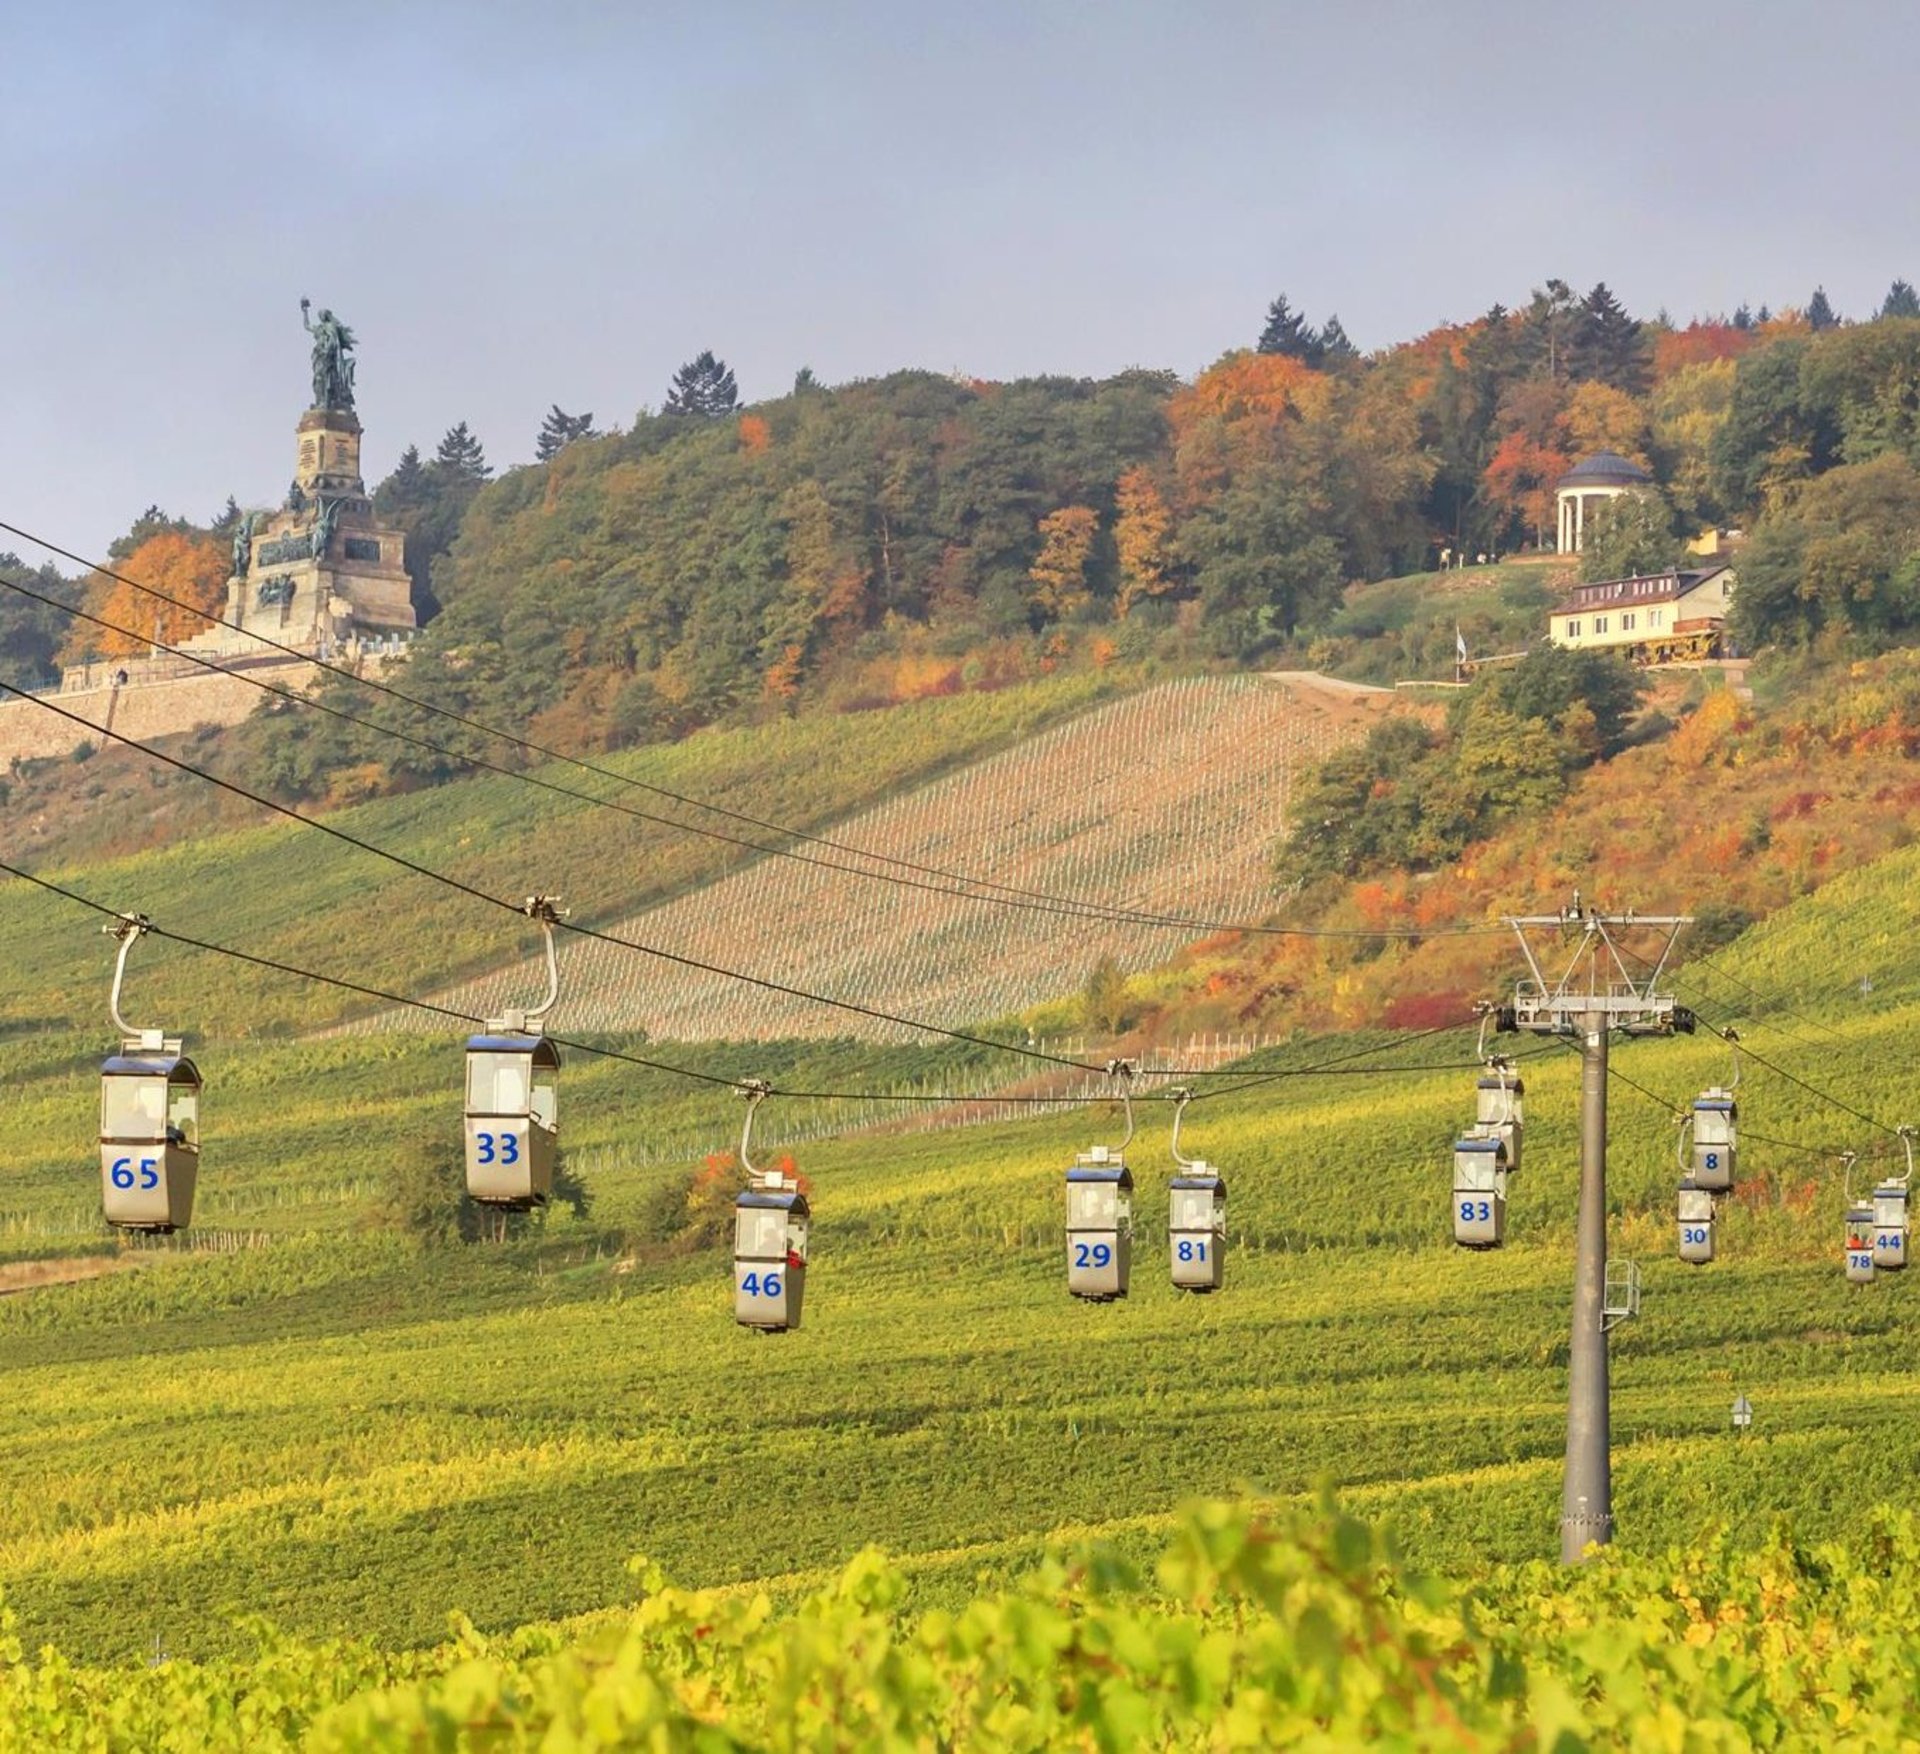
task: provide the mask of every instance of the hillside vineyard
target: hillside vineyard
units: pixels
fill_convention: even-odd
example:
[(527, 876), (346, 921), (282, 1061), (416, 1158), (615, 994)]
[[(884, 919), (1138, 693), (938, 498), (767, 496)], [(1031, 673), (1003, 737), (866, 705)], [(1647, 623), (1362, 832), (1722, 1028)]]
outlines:
[[(1285, 684), (1225, 677), (1160, 684), (854, 818), (834, 831), (838, 841), (945, 868), (992, 871), (999, 881), (1156, 911), (1255, 918), (1263, 911), (1269, 853), (1295, 774), (1365, 728), (1368, 705)], [(1059, 990), (1059, 969), (1089, 969), (1104, 955), (1136, 969), (1160, 959), (1184, 934), (1112, 921), (1081, 922), (869, 884), (775, 859), (609, 928), (692, 956), (736, 957), (744, 937), (766, 947), (759, 967), (797, 984), (875, 1004), (910, 994), (917, 1015), (952, 1026), (1017, 1011)], [(670, 1040), (745, 1039), (854, 1031), (884, 1040), (910, 1039), (898, 1027), (825, 1014), (796, 1000), (694, 975), (655, 979), (643, 961), (604, 943), (574, 942), (562, 948), (569, 1029), (644, 1031)], [(530, 963), (435, 995), (436, 1001), (465, 1012), (491, 1013), (538, 973)], [(420, 1012), (390, 1011), (356, 1028), (432, 1028)], [(859, 932), (840, 929), (850, 906), (858, 909)]]

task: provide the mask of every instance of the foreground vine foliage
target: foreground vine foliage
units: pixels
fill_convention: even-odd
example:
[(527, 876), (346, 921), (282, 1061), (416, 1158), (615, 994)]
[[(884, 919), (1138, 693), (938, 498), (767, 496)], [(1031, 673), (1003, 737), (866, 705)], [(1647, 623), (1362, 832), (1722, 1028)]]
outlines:
[(240, 1662), (83, 1670), (49, 1651), (29, 1660), (10, 1617), (0, 1616), (0, 1749), (725, 1749), (1255, 1747), (1528, 1750), (1882, 1749), (1920, 1745), (1920, 1525), (1911, 1512), (1876, 1512), (1848, 1549), (1801, 1550), (1783, 1528), (1757, 1550), (1736, 1552), (1722, 1539), (1656, 1560), (1602, 1555), (1576, 1574), (1541, 1565), (1495, 1571), (1466, 1586), (1419, 1576), (1400, 1565), (1382, 1533), (1334, 1509), (1273, 1518), (1225, 1503), (1190, 1506), (1150, 1579), (1101, 1548), (1041, 1565), (1015, 1591), (978, 1598), (959, 1612), (912, 1610), (907, 1576), (876, 1550), (855, 1557), (833, 1584), (781, 1615), (763, 1593), (678, 1591), (638, 1560), (639, 1605), (598, 1631), (533, 1626), (493, 1639), (460, 1622), (450, 1643), (426, 1652), (386, 1653), (354, 1643), (292, 1644), (260, 1626), (258, 1654)]

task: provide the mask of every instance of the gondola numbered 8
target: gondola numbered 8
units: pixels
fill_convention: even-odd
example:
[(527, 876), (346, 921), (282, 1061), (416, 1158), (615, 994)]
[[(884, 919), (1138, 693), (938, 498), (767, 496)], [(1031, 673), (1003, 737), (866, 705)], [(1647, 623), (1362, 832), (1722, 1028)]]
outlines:
[(777, 1169), (762, 1171), (753, 1166), (750, 1155), (753, 1121), (759, 1104), (772, 1092), (765, 1081), (749, 1080), (737, 1088), (748, 1103), (740, 1147), (741, 1168), (748, 1185), (737, 1195), (733, 1262), (736, 1322), (763, 1332), (785, 1332), (800, 1328), (808, 1254), (810, 1208), (796, 1181)]
[(1689, 1120), (1692, 1136), (1691, 1179), (1701, 1187), (1718, 1194), (1732, 1190), (1737, 1179), (1737, 1146), (1738, 1114), (1736, 1093), (1740, 1080), (1740, 1062), (1737, 1032), (1729, 1028), (1723, 1033), (1734, 1057), (1732, 1076), (1728, 1087), (1711, 1086), (1692, 1102)]
[(1117, 1060), (1108, 1063), (1108, 1078), (1115, 1083), (1125, 1108), (1127, 1133), (1117, 1149), (1099, 1145), (1080, 1155), (1066, 1174), (1068, 1287), (1073, 1296), (1089, 1301), (1106, 1302), (1127, 1297), (1130, 1277), (1132, 1228), (1131, 1200), (1133, 1181), (1123, 1156), (1135, 1130), (1130, 1091), (1131, 1064)]
[(555, 906), (558, 897), (530, 896), (522, 910), (539, 924), (543, 933), (548, 985), (540, 1005), (488, 1019), (484, 1032), (470, 1037), (466, 1044), (464, 1131), (467, 1194), (478, 1203), (505, 1210), (525, 1210), (544, 1204), (551, 1192), (557, 1156), (558, 1127), (556, 1081), (561, 1059), (557, 1045), (543, 1034), (546, 1017), (558, 1000), (559, 978), (553, 927), (563, 915)]
[(151, 928), (145, 916), (125, 915), (103, 929), (118, 940), (109, 1006), (111, 1019), (121, 1038), (119, 1051), (102, 1063), (99, 1151), (103, 1217), (116, 1228), (165, 1234), (186, 1228), (191, 1221), (199, 1163), (198, 1109), (202, 1080), (193, 1062), (182, 1054), (183, 1042), (159, 1030), (136, 1029), (126, 1024), (119, 1007), (130, 947)]
[(1185, 1108), (1194, 1092), (1182, 1087), (1170, 1093), (1175, 1103), (1170, 1148), (1179, 1172), (1171, 1179), (1169, 1229), (1171, 1277), (1175, 1288), (1200, 1293), (1214, 1292), (1223, 1285), (1225, 1244), (1226, 1183), (1216, 1169), (1204, 1161), (1185, 1158), (1179, 1150), (1180, 1127)]

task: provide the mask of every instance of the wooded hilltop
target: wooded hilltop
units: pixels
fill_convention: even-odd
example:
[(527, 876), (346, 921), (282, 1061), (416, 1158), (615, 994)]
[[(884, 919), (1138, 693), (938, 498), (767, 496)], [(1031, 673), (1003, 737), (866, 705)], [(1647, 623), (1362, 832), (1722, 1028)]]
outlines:
[[(703, 724), (819, 706), (841, 710), (984, 686), (1064, 666), (1144, 659), (1245, 663), (1299, 650), (1335, 625), (1349, 587), (1550, 541), (1554, 483), (1581, 455), (1609, 449), (1650, 470), (1658, 491), (1590, 531), (1583, 567), (1600, 577), (1670, 565), (1696, 530), (1744, 528), (1736, 631), (1743, 642), (1872, 649), (1903, 641), (1920, 618), (1920, 300), (1900, 281), (1871, 320), (1842, 322), (1819, 291), (1799, 310), (1674, 321), (1634, 319), (1603, 284), (1582, 297), (1554, 279), (1526, 302), (1362, 356), (1334, 318), (1318, 328), (1278, 298), (1254, 347), (1229, 353), (1190, 382), (1142, 369), (1098, 381), (1045, 377), (998, 384), (913, 370), (829, 388), (802, 370), (788, 395), (744, 406), (725, 363), (704, 353), (678, 373), (664, 407), (608, 434), (556, 407), (537, 438), (539, 460), (494, 477), (479, 438), (457, 422), (429, 460), (412, 447), (375, 493), (380, 512), (403, 525), (424, 628), (408, 664), (409, 690), (573, 749), (609, 748), (673, 737)], [(206, 527), (150, 509), (113, 549), (119, 569), (218, 608), (232, 504)], [(274, 741), (279, 782), (309, 791), (340, 766), (378, 762), (392, 784), (440, 778), (444, 768), (334, 723), (283, 725)], [(115, 649), (115, 638), (87, 628), (62, 643), (51, 612), (0, 605), (0, 663), (12, 677), (51, 680), (58, 661)], [(152, 617), (99, 575), (80, 586), (97, 612), (146, 631)]]

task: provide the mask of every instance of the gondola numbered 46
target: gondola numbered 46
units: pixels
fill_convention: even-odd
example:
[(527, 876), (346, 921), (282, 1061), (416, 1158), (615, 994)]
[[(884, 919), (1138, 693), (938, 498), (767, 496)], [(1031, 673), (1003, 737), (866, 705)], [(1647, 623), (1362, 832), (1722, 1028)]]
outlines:
[(755, 1111), (771, 1090), (764, 1081), (750, 1080), (739, 1087), (748, 1104), (740, 1148), (741, 1167), (748, 1184), (736, 1198), (733, 1262), (735, 1318), (740, 1325), (768, 1333), (791, 1331), (800, 1328), (806, 1278), (810, 1217), (809, 1205), (796, 1180), (777, 1169), (760, 1171), (750, 1162), (751, 1135)]

